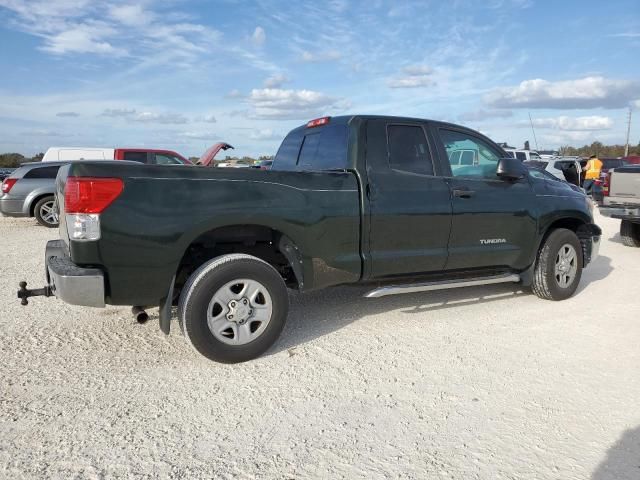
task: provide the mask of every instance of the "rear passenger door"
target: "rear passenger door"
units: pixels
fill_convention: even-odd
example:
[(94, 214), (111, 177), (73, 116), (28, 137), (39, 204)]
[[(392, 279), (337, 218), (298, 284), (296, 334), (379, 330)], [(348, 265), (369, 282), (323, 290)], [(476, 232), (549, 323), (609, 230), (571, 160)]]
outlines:
[[(509, 181), (498, 178), (496, 172), (499, 159), (503, 157), (503, 152), (491, 141), (474, 132), (449, 126), (435, 125), (433, 135), (438, 138), (438, 149), (444, 165), (450, 169), (447, 180), (451, 190), (452, 206), (452, 221), (446, 270), (492, 267), (524, 268), (528, 266), (536, 233), (535, 196), (527, 177), (516, 181)], [(473, 151), (473, 160), (470, 165), (456, 162), (460, 152)]]
[(401, 275), (407, 275), (441, 271), (445, 266), (451, 222), (451, 205), (449, 188), (445, 180), (439, 176), (436, 152), (429, 140), (425, 124), (421, 122), (391, 122), (387, 119), (372, 119), (367, 122), (367, 141), (366, 150), (367, 178), (366, 193), (369, 202), (370, 214), (369, 250), (371, 261), (370, 277), (376, 279)]

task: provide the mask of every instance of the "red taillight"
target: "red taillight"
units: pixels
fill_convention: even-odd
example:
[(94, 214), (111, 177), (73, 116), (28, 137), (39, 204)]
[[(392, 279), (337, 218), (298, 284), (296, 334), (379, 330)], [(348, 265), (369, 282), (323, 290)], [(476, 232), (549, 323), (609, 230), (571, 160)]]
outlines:
[(603, 187), (602, 185), (603, 196), (609, 196), (611, 184), (611, 172), (608, 172), (605, 177), (604, 180)]
[(19, 179), (13, 178), (6, 178), (2, 183), (1, 189), (2, 193), (6, 194), (10, 192), (10, 191), (17, 181)]
[(306, 126), (307, 128), (311, 128), (325, 125), (329, 123), (331, 117), (322, 117), (309, 121)]
[(122, 180), (117, 178), (68, 177), (64, 192), (65, 204), (65, 213), (76, 214), (84, 213), (91, 214), (95, 214), (100, 213), (114, 201), (119, 196), (123, 189), (124, 185)]

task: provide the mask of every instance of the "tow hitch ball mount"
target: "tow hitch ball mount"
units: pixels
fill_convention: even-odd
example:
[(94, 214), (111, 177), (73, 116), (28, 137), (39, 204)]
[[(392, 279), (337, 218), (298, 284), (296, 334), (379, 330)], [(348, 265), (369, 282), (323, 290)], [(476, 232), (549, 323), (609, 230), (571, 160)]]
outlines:
[(25, 306), (28, 305), (28, 297), (41, 296), (49, 297), (54, 295), (53, 291), (51, 286), (46, 286), (42, 288), (38, 289), (27, 289), (27, 282), (22, 280), (19, 284), (20, 288), (17, 293), (17, 297), (21, 299), (21, 305)]

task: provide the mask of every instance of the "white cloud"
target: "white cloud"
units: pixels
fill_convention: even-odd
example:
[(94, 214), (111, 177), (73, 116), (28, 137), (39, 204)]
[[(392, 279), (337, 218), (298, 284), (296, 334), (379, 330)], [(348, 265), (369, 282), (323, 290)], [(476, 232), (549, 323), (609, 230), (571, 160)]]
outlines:
[(144, 123), (171, 124), (183, 124), (188, 123), (188, 119), (184, 115), (177, 113), (157, 113), (145, 111), (139, 112), (134, 109), (105, 109), (101, 115), (107, 117), (124, 118), (129, 121)]
[[(574, 117), (562, 116), (547, 118), (534, 118), (532, 121), (534, 127), (567, 131), (593, 131), (610, 129), (613, 125), (613, 121), (610, 117), (593, 115), (593, 116)], [(522, 122), (521, 126), (528, 126), (529, 122)]]
[(412, 65), (402, 68), (402, 75), (401, 75), (387, 79), (387, 86), (391, 88), (416, 88), (430, 86), (436, 84), (432, 77), (433, 71), (431, 68), (425, 65)]
[(281, 73), (276, 73), (265, 79), (264, 84), (264, 88), (279, 88), (285, 83), (289, 82), (291, 80), (287, 76)]
[(280, 139), (283, 137), (275, 132), (271, 129), (261, 129), (250, 132), (249, 139), (262, 141)]
[(107, 56), (132, 56), (140, 59), (140, 64), (147, 65), (170, 63), (173, 67), (184, 61), (192, 62), (209, 53), (220, 37), (219, 32), (203, 25), (184, 22), (184, 16), (165, 11), (162, 16), (142, 6), (148, 2), (130, 4), (99, 2), (87, 0), (37, 0), (29, 2), (18, 0), (0, 0), (0, 4), (14, 13), (9, 19), (12, 25), (21, 30), (42, 39), (41, 50), (55, 55), (92, 54)]
[(116, 56), (122, 56), (128, 53), (126, 49), (113, 46), (106, 38), (114, 34), (115, 30), (103, 22), (80, 23), (69, 27), (63, 31), (46, 37), (45, 44), (41, 49), (54, 54), (81, 53), (87, 53), (106, 54)]
[(626, 80), (608, 79), (601, 76), (594, 76), (573, 80), (552, 82), (541, 79), (525, 80), (515, 87), (498, 88), (486, 96), (485, 100), (491, 106), (501, 108), (539, 108), (562, 109), (615, 108), (621, 108), (627, 106), (632, 101), (640, 97), (640, 81), (634, 80)]
[(332, 110), (343, 110), (351, 106), (348, 101), (330, 96), (316, 91), (306, 90), (264, 89), (253, 89), (247, 99), (253, 110), (250, 115), (260, 118), (299, 119), (319, 115)]
[(212, 142), (216, 139), (217, 135), (213, 133), (207, 132), (188, 131), (186, 132), (182, 132), (178, 134), (181, 137), (192, 140), (206, 140)]
[(109, 16), (115, 20), (127, 26), (138, 27), (142, 25), (147, 25), (153, 21), (156, 17), (154, 13), (144, 9), (142, 5), (136, 4), (130, 5), (112, 5), (109, 9)]
[(490, 110), (480, 109), (474, 111), (466, 112), (458, 116), (459, 120), (464, 121), (471, 121), (475, 122), (495, 118), (509, 118), (513, 116), (513, 112), (510, 110)]
[(266, 35), (265, 31), (262, 27), (258, 26), (257, 26), (254, 31), (251, 37), (252, 42), (257, 46), (260, 46), (264, 44), (266, 40)]
[(303, 51), (300, 58), (303, 62), (316, 63), (334, 61), (342, 59), (342, 54), (336, 50), (329, 50), (327, 51), (321, 51), (317, 52)]
[(217, 121), (216, 117), (213, 115), (208, 115), (203, 118), (203, 120), (204, 122), (209, 123), (216, 123)]

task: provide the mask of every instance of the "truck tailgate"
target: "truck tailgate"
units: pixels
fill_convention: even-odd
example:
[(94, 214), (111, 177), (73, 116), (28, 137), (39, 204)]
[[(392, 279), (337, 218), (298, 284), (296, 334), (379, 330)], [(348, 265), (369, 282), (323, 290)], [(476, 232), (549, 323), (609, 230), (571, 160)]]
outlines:
[(640, 166), (634, 166), (630, 167), (623, 167), (617, 168), (611, 172), (609, 191), (609, 196), (604, 198), (605, 205), (640, 205)]

